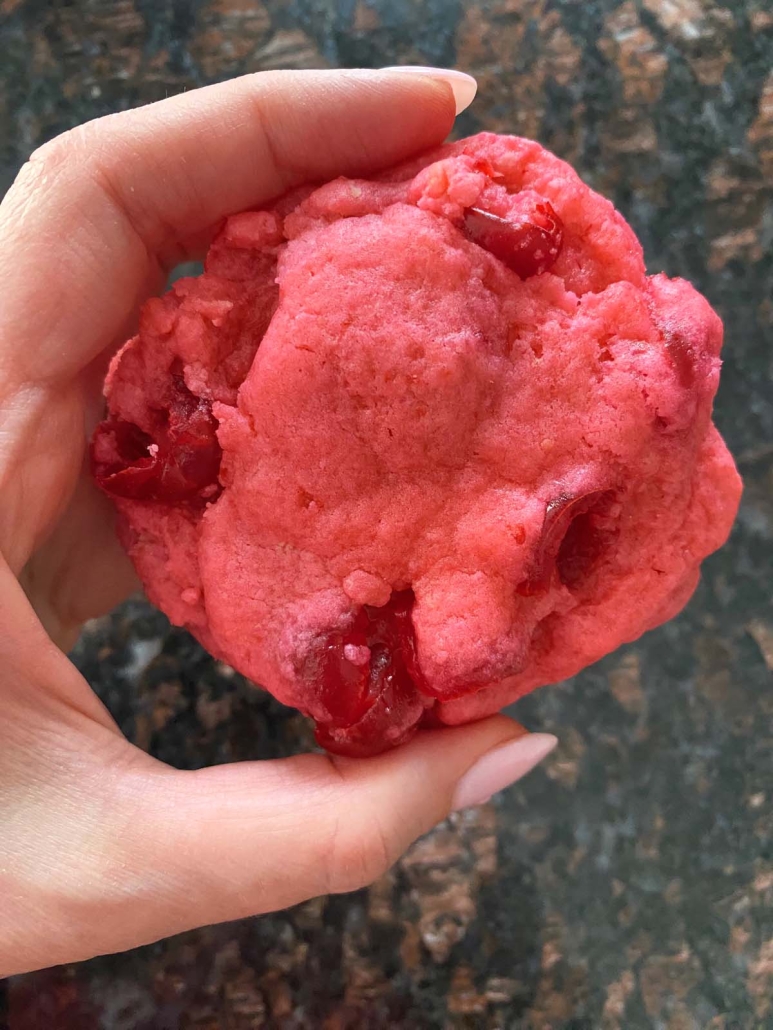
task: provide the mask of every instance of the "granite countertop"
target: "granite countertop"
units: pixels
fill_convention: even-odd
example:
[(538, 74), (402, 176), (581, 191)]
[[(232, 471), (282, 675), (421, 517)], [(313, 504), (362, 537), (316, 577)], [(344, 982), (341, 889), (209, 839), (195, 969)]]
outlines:
[[(427, 836), (374, 887), (349, 896), (318, 899), (287, 912), (194, 932), (136, 951), (8, 980), (0, 1014), (13, 1030), (253, 1030), (500, 1028), (508, 1030), (748, 1030), (773, 1026), (773, 389), (773, 14), (768, 0), (303, 0), (58, 0), (0, 0), (0, 193), (34, 145), (88, 118), (251, 69), (432, 63), (469, 69), (480, 79), (479, 99), (459, 120), (460, 134), (485, 128), (533, 135), (573, 163), (590, 184), (613, 198), (642, 238), (650, 269), (685, 275), (707, 294), (727, 323), (725, 366), (715, 414), (747, 481), (742, 511), (728, 547), (708, 561), (698, 594), (681, 617), (566, 683), (524, 699), (514, 710), (527, 725), (558, 733), (562, 745), (541, 770), (488, 805), (456, 816)], [(90, 626), (73, 657), (132, 740), (179, 767), (291, 753), (309, 745), (308, 725), (208, 656), (141, 600)]]

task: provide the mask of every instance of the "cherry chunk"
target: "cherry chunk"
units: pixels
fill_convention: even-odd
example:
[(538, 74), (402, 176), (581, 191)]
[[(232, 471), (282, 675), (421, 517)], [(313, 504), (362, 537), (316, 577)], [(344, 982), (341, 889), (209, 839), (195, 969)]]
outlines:
[(418, 667), (415, 638), (411, 615), (414, 599), (412, 590), (396, 592), (384, 607), (362, 606), (346, 630), (334, 630), (326, 636), (307, 662), (306, 677), (314, 680), (314, 688), (329, 714), (329, 720), (316, 724), (316, 740), (329, 751), (353, 757), (373, 755), (405, 741), (413, 735), (429, 702), (421, 697), (420, 686), (423, 681)]
[(563, 242), (563, 223), (549, 202), (527, 194), (515, 196), (517, 202), (505, 218), (477, 207), (469, 207), (464, 214), (464, 230), (470, 240), (490, 252), (523, 279), (543, 273), (552, 267), (560, 254)]
[(172, 378), (172, 392), (167, 409), (154, 409), (153, 433), (147, 433), (134, 424), (119, 418), (108, 418), (97, 429), (92, 443), (91, 454), (93, 472), (99, 486), (109, 495), (124, 499), (170, 503), (213, 500), (220, 492), (218, 476), (222, 452), (216, 436), (217, 424), (208, 401), (195, 396), (185, 385), (182, 376), (175, 374)]
[(550, 588), (555, 572), (562, 584), (570, 588), (577, 587), (616, 536), (615, 513), (615, 492), (611, 490), (599, 490), (577, 495), (560, 494), (547, 504), (541, 535), (528, 578), (515, 589), (520, 596), (532, 596)]

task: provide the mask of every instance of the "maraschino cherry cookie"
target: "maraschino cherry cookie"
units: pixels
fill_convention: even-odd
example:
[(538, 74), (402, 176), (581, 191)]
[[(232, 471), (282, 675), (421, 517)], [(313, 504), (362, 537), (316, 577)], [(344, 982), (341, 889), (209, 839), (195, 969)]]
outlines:
[(316, 720), (319, 741), (333, 752), (374, 755), (409, 738), (420, 725), (462, 723), (491, 713), (537, 686), (564, 678), (680, 611), (696, 585), (700, 561), (725, 541), (737, 510), (741, 481), (710, 416), (720, 370), (721, 322), (704, 298), (683, 280), (646, 276), (640, 244), (622, 217), (566, 164), (529, 140), (485, 134), (454, 143), (370, 182), (343, 179), (288, 195), (269, 209), (230, 217), (209, 251), (203, 275), (181, 281), (144, 307), (139, 333), (115, 356), (105, 385), (108, 413), (93, 439), (93, 474), (117, 507), (119, 532), (152, 600), (217, 656)]

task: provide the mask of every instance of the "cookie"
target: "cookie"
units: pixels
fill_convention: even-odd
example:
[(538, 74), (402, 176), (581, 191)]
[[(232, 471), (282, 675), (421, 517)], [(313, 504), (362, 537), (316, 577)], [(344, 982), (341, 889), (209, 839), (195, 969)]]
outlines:
[(640, 243), (619, 213), (560, 160), (530, 140), (485, 134), (445, 146), (373, 181), (343, 179), (288, 195), (267, 210), (239, 213), (226, 221), (210, 249), (203, 275), (178, 281), (166, 295), (145, 304), (138, 334), (114, 357), (106, 383), (107, 415), (92, 441), (93, 474), (117, 506), (119, 532), (152, 601), (217, 656), (315, 720), (319, 743), (342, 754), (369, 755), (406, 741), (421, 725), (455, 724), (491, 714), (535, 687), (565, 678), (680, 611), (697, 584), (700, 561), (725, 542), (741, 495), (739, 476), (710, 416), (719, 376), (722, 324), (706, 300), (684, 280), (646, 275)]

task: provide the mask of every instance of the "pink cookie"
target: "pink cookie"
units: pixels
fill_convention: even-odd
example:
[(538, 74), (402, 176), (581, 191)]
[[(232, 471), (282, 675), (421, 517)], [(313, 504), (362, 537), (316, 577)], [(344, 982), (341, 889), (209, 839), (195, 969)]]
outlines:
[(316, 720), (320, 743), (343, 754), (372, 754), (407, 740), (420, 724), (461, 723), (490, 714), (537, 686), (567, 677), (679, 612), (697, 584), (700, 561), (726, 541), (742, 489), (732, 460), (710, 419), (720, 369), (721, 321), (688, 282), (646, 275), (640, 245), (624, 219), (564, 163), (529, 140), (485, 134), (446, 146), (374, 181), (339, 180), (285, 197), (269, 210), (232, 216), (211, 247), (203, 276), (180, 280), (164, 297), (147, 302), (138, 334), (112, 362), (105, 389), (109, 413), (93, 440), (95, 478), (116, 503), (121, 537), (153, 601), (218, 656)]

